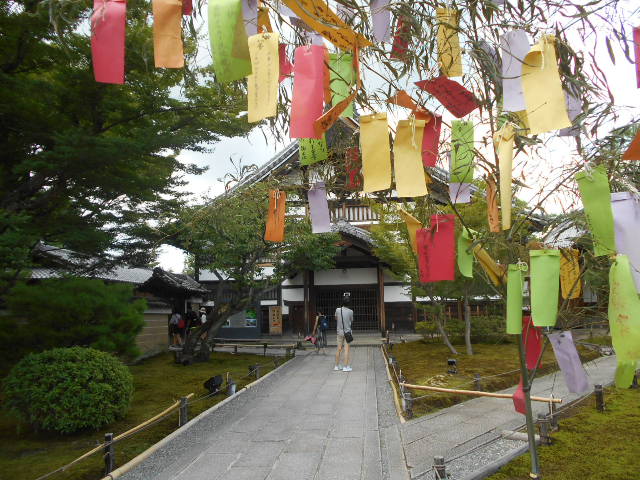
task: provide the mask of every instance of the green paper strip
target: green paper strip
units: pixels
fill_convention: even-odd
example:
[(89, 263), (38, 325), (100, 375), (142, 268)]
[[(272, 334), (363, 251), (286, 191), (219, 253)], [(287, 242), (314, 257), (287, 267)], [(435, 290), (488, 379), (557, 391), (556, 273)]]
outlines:
[(299, 159), (301, 165), (310, 165), (322, 161), (327, 160), (328, 157), (328, 153), (326, 141), (324, 137), (320, 139), (304, 138), (298, 139), (299, 145)]
[(473, 278), (473, 253), (470, 249), (473, 241), (472, 235), (470, 230), (464, 227), (461, 227), (457, 240), (457, 262), (460, 273), (464, 276), (469, 278)]
[(618, 364), (615, 377), (616, 386), (620, 388), (627, 388), (631, 385), (636, 368), (640, 359), (640, 301), (635, 286), (628, 257), (624, 255), (618, 255), (612, 265), (610, 271), (609, 278), (610, 294), (609, 299), (608, 316), (612, 342), (617, 358)]
[(555, 325), (557, 318), (559, 286), (560, 270), (560, 250), (550, 249), (546, 250), (530, 250), (531, 273), (530, 277), (531, 289), (531, 311), (533, 324), (537, 327), (551, 327)]
[(578, 172), (575, 177), (579, 187), (586, 216), (593, 236), (594, 252), (595, 256), (609, 255), (616, 252), (615, 243), (614, 223), (611, 205), (611, 194), (606, 169), (602, 164), (589, 171)]
[[(353, 58), (351, 54), (345, 53), (340, 53), (336, 54), (332, 53), (330, 56), (330, 86), (332, 94), (332, 106), (336, 105), (351, 94), (351, 88), (355, 81), (355, 77), (353, 67)], [(353, 117), (354, 113), (353, 101), (349, 105), (340, 116), (343, 117)]]
[(506, 334), (522, 334), (522, 317), (523, 295), (523, 277), (520, 265), (511, 263), (508, 267), (507, 282), (507, 298), (506, 321)]
[(473, 167), (474, 152), (474, 131), (473, 122), (469, 121), (452, 121), (452, 134), (451, 169), (450, 182), (455, 183), (471, 183), (473, 179), (474, 165)]
[[(208, 8), (209, 17), (208, 22), (209, 34), (216, 78), (221, 84), (244, 78), (252, 72), (250, 60), (243, 55), (243, 58), (237, 58), (233, 53), (246, 52), (242, 45), (238, 45), (238, 42), (247, 42), (246, 30), (241, 36), (238, 32), (238, 25), (244, 26), (241, 20), (242, 5), (240, 0), (210, 0)], [(248, 45), (246, 51), (248, 56)]]

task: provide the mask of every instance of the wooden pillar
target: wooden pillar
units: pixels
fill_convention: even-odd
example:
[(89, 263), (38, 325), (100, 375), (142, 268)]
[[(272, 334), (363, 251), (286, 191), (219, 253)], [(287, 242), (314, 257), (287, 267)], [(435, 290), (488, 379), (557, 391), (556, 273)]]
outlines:
[(308, 334), (310, 329), (309, 325), (310, 305), (309, 292), (310, 278), (309, 271), (305, 270), (303, 274), (303, 281), (304, 303), (304, 317), (305, 333)]
[(377, 266), (378, 298), (378, 304), (379, 316), (380, 329), (383, 333), (387, 330), (385, 309), (384, 290), (384, 273), (382, 268), (379, 263)]

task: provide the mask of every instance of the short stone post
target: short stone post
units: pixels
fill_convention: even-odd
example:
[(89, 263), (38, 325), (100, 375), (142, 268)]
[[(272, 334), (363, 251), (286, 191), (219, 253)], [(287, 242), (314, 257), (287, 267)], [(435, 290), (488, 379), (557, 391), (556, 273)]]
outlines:
[(278, 357), (274, 357), (273, 360), (274, 364), (274, 368), (277, 368), (278, 366)]
[(104, 459), (105, 467), (105, 475), (110, 474), (115, 468), (115, 451), (113, 441), (114, 433), (106, 433), (105, 436)]
[(443, 456), (434, 456), (434, 462), (433, 466), (435, 474), (435, 480), (444, 480), (447, 478), (446, 471), (445, 461)]
[(256, 379), (259, 379), (260, 377), (260, 375), (261, 365), (257, 364), (255, 367)]
[(596, 404), (596, 409), (600, 412), (604, 412), (605, 408), (604, 394), (603, 387), (601, 384), (596, 384), (594, 389)]
[(550, 426), (550, 421), (544, 413), (538, 413), (537, 423), (538, 423), (540, 430), (540, 440), (543, 445), (551, 445)]
[(638, 379), (638, 372), (637, 370), (634, 374), (631, 386), (630, 388), (635, 389), (639, 388)]
[(188, 421), (188, 398), (186, 397), (181, 397), (180, 399), (179, 414), (179, 426), (181, 426), (185, 425)]
[(402, 395), (403, 397), (403, 408), (405, 412), (407, 418), (409, 419), (413, 418), (413, 400), (411, 392), (407, 390), (406, 389)]
[[(549, 402), (549, 417), (552, 430), (556, 431), (560, 428), (559, 427), (557, 412), (557, 408), (554, 402)], [(551, 394), (551, 398), (553, 399), (553, 394)]]
[(476, 374), (478, 373), (474, 374), (474, 389), (477, 391), (482, 391), (481, 377), (480, 374)]
[(227, 395), (230, 396), (234, 395), (236, 392), (236, 384), (233, 379), (229, 378), (227, 384)]
[(263, 355), (266, 356), (268, 344), (267, 343), (263, 343)]
[(234, 345), (234, 349), (233, 353), (236, 354), (238, 353), (238, 346), (236, 345)]

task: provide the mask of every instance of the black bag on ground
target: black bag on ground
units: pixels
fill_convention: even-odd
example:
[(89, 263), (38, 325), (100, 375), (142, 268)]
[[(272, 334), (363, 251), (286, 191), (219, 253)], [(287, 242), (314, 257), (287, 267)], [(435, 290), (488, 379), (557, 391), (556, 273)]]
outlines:
[(211, 394), (216, 393), (221, 390), (220, 389), (222, 385), (223, 381), (223, 379), (221, 375), (216, 375), (204, 382), (204, 386)]

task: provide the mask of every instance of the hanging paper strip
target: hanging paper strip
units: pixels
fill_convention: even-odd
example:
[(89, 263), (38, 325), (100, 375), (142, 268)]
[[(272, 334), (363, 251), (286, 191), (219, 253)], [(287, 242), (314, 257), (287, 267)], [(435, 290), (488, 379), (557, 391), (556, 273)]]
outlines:
[(556, 360), (563, 374), (569, 392), (574, 393), (584, 393), (590, 390), (590, 387), (585, 370), (582, 364), (573, 340), (571, 331), (563, 331), (565, 332), (549, 334), (548, 337), (553, 348)]
[(391, 169), (390, 148), (387, 118), (386, 113), (378, 113), (370, 115), (363, 115), (360, 119), (360, 140), (362, 159), (363, 191), (368, 193), (376, 191), (388, 189), (391, 185)]
[(618, 364), (615, 379), (616, 386), (620, 388), (627, 388), (631, 385), (634, 374), (640, 360), (640, 300), (637, 294), (632, 275), (629, 260), (626, 255), (617, 255), (610, 269), (609, 280), (610, 293), (608, 311), (609, 326), (611, 332), (612, 344), (616, 353)]
[(284, 0), (284, 3), (302, 20), (336, 46), (344, 50), (351, 51), (356, 46), (361, 47), (373, 45), (364, 36), (353, 31), (336, 13), (332, 11), (324, 0)]
[(258, 33), (258, 0), (242, 0), (242, 15), (245, 28), (246, 36), (249, 37)]
[(488, 175), (486, 178), (486, 182), (487, 218), (490, 232), (496, 233), (501, 231), (500, 224), (497, 196), (497, 187), (492, 175)]
[(634, 138), (625, 152), (622, 157), (623, 160), (640, 160), (640, 128), (636, 134)]
[(560, 274), (561, 294), (564, 299), (576, 299), (581, 297), (582, 290), (580, 276), (579, 251), (575, 249), (561, 249), (560, 266)]
[(489, 43), (483, 39), (478, 39), (478, 45), (483, 52), (491, 59), (491, 61), (496, 68), (501, 65), (501, 58), (496, 47)]
[(512, 398), (515, 410), (519, 413), (526, 415), (526, 403), (524, 391), (523, 386), (523, 380), (521, 375), (520, 379), (519, 384)]
[(455, 276), (455, 215), (431, 215), (431, 228), (418, 230), (416, 236), (418, 249), (420, 281), (424, 283), (449, 280), (454, 280)]
[(390, 36), (391, 13), (388, 7), (389, 0), (372, 0), (370, 5), (371, 11), (373, 28), (372, 28), (374, 37), (377, 42), (389, 42)]
[(640, 26), (633, 28), (633, 38), (635, 55), (636, 71), (637, 87), (640, 88)]
[(531, 134), (538, 134), (571, 126), (571, 122), (568, 116), (565, 102), (565, 98), (559, 74), (555, 50), (555, 35), (547, 35), (542, 37), (537, 45), (533, 46), (525, 58), (522, 67), (522, 79), (529, 125)]
[(617, 192), (611, 194), (612, 208), (614, 220), (616, 248), (619, 254), (626, 255), (630, 263), (633, 278), (638, 292), (640, 293), (640, 242), (638, 236), (640, 233), (640, 199), (629, 192)]
[(94, 0), (93, 12), (91, 17), (92, 33), (91, 42), (94, 77), (97, 82), (117, 84), (124, 84), (125, 76), (125, 41), (126, 19), (126, 0)]
[(285, 216), (286, 208), (286, 192), (277, 190), (270, 190), (269, 195), (269, 201), (265, 235), (264, 239), (267, 241), (276, 242), (280, 242), (284, 241)]
[[(435, 167), (437, 162), (438, 154), (439, 141), (442, 122), (442, 117), (434, 114), (428, 119), (425, 125), (422, 144), (422, 159), (425, 167)], [(417, 113), (415, 118), (418, 118)]]
[(225, 83), (244, 78), (251, 73), (251, 65), (250, 58), (243, 54), (242, 58), (234, 57), (234, 47), (239, 50), (242, 46), (242, 42), (238, 45), (238, 31), (243, 34), (246, 41), (241, 14), (241, 0), (211, 0), (208, 5), (208, 26), (216, 78), (218, 82)]
[(415, 85), (431, 94), (442, 103), (443, 106), (457, 118), (461, 118), (476, 109), (478, 105), (473, 94), (459, 83), (444, 76), (441, 76), (434, 79), (415, 82)]
[(328, 151), (326, 141), (324, 137), (317, 139), (302, 138), (298, 140), (299, 148), (299, 159), (301, 165), (311, 165), (315, 163), (327, 160), (328, 156)]
[(399, 120), (396, 130), (396, 136), (393, 147), (394, 155), (394, 169), (396, 188), (398, 197), (417, 197), (426, 195), (428, 193), (425, 179), (424, 168), (422, 162), (421, 149), (421, 145), (424, 126), (424, 120)]
[(471, 183), (473, 179), (474, 137), (474, 129), (473, 122), (469, 121), (452, 121), (451, 143), (452, 147), (451, 154), (451, 168), (450, 181), (457, 183)]
[(362, 186), (363, 182), (362, 177), (362, 162), (360, 156), (360, 151), (358, 147), (348, 147), (345, 152), (345, 168), (347, 176), (345, 185), (347, 189), (354, 190), (359, 190)]
[(313, 45), (299, 47), (295, 50), (294, 65), (294, 74), (293, 97), (291, 105), (290, 134), (291, 138), (314, 138), (319, 139), (322, 135), (315, 134), (314, 123), (323, 113), (323, 80), (325, 65), (325, 48)]
[[(331, 103), (334, 107), (343, 100), (351, 95), (351, 89), (355, 82), (355, 78), (353, 66), (353, 59), (352, 54), (344, 53), (334, 53), (330, 55), (329, 69), (330, 73), (330, 88), (332, 95)], [(345, 117), (353, 117), (353, 103), (350, 103), (340, 116)]]
[(587, 171), (578, 172), (575, 177), (579, 187), (585, 213), (593, 236), (594, 252), (595, 256), (609, 255), (615, 253), (615, 239), (613, 215), (610, 200), (610, 189), (606, 169), (603, 164)]
[(256, 122), (276, 115), (277, 111), (279, 84), (279, 35), (275, 33), (264, 33), (251, 36), (248, 40), (248, 44), (251, 57), (252, 69), (252, 74), (248, 76), (247, 84), (248, 92), (248, 122)]
[(288, 77), (292, 75), (293, 71), (293, 65), (290, 61), (287, 55), (286, 48), (286, 44), (279, 44), (279, 82), (281, 82)]
[(258, 32), (262, 33), (263, 32), (274, 32), (272, 27), (269, 15), (269, 11), (268, 7), (264, 6), (259, 1), (258, 12), (258, 19), (257, 17), (258, 25)]
[(558, 134), (560, 136), (578, 136), (580, 133), (580, 127), (574, 123), (576, 118), (582, 113), (582, 103), (578, 95), (565, 91), (566, 104), (568, 116), (572, 123), (572, 126), (567, 128), (561, 129)]
[(409, 43), (411, 39), (411, 27), (409, 23), (405, 21), (403, 17), (398, 17), (396, 24), (390, 57), (390, 58), (406, 62), (408, 58)]
[(531, 316), (523, 316), (522, 320), (523, 328), (523, 341), (525, 348), (525, 355), (527, 368), (531, 370), (535, 369), (542, 354), (543, 340), (544, 337), (540, 328), (535, 327)]
[(516, 30), (505, 33), (500, 39), (500, 46), (502, 57), (503, 110), (509, 112), (515, 112), (525, 110), (526, 106), (522, 81), (522, 70), (524, 60), (530, 49), (529, 40), (527, 34), (522, 30)]
[(418, 255), (418, 251), (416, 237), (417, 231), (423, 227), (421, 222), (405, 210), (399, 206), (399, 212), (406, 224), (408, 235), (410, 242), (411, 247), (415, 254)]
[(460, 44), (458, 34), (459, 13), (458, 10), (446, 8), (437, 8), (436, 10), (438, 21), (438, 28), (437, 39), (439, 56), (438, 61), (441, 73), (447, 77), (454, 77), (463, 76)]
[(193, 4), (192, 0), (183, 0), (182, 7), (184, 16), (191, 16), (193, 12)]
[(470, 203), (471, 199), (471, 183), (457, 183), (453, 182), (449, 184), (449, 194), (451, 203), (456, 204), (463, 204)]
[(494, 147), (497, 156), (500, 175), (500, 204), (502, 227), (503, 230), (508, 230), (511, 226), (512, 187), (512, 165), (515, 134), (513, 126), (509, 123), (505, 123), (501, 129), (494, 135)]
[(553, 249), (545, 249), (541, 250), (530, 250), (531, 271), (530, 282), (531, 309), (533, 321), (536, 327), (552, 327), (556, 324), (558, 305), (559, 277), (560, 277), (560, 251)]
[(481, 245), (477, 245), (473, 248), (473, 252), (480, 265), (494, 285), (498, 286), (506, 280), (506, 267), (497, 263)]
[(522, 330), (523, 282), (523, 278), (521, 264), (511, 264), (508, 266), (507, 281), (507, 295), (506, 318), (506, 334), (521, 334)]
[(457, 240), (457, 263), (460, 274), (471, 279), (473, 276), (473, 254), (471, 250), (471, 247), (473, 240), (470, 230), (463, 226), (461, 226)]
[(156, 68), (182, 68), (184, 65), (184, 60), (182, 36), (182, 0), (152, 0), (153, 17), (154, 57)]
[(326, 233), (331, 231), (329, 208), (327, 198), (325, 186), (325, 182), (316, 182), (308, 192), (308, 198), (312, 227), (312, 233)]

